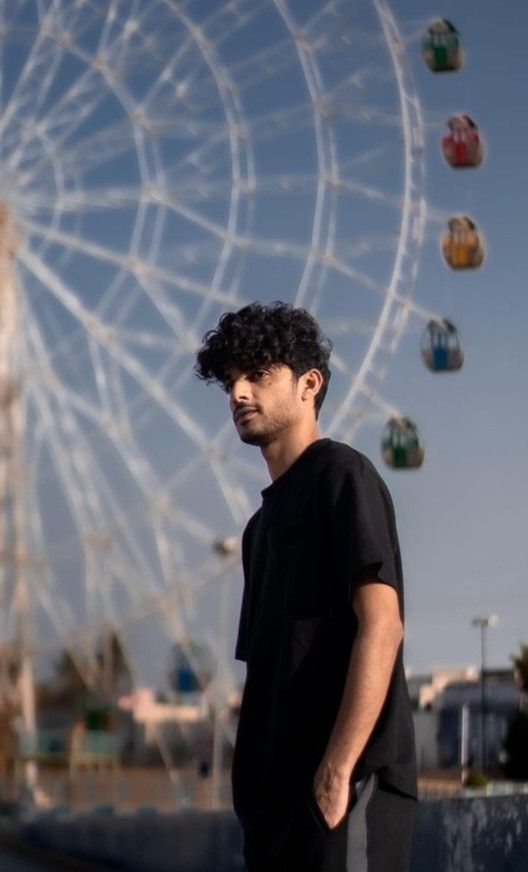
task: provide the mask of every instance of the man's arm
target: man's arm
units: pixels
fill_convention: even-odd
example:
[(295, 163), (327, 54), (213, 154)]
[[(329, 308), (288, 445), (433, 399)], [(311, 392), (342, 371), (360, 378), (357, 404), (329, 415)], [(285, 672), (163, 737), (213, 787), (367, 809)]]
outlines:
[(400, 616), (397, 593), (393, 587), (368, 577), (360, 580), (355, 589), (353, 607), (358, 619), (358, 629), (352, 650), (341, 703), (326, 751), (317, 771), (314, 781), (314, 791), (315, 797), (329, 826), (335, 827), (346, 813), (349, 800), (349, 782), (356, 764), (372, 732), (385, 701), (397, 653), (403, 637), (403, 628)]

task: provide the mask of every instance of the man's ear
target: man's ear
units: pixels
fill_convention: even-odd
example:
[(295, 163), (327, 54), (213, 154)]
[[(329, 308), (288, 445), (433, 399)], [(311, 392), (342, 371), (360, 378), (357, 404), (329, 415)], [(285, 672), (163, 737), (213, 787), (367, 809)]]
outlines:
[(301, 397), (304, 400), (314, 400), (323, 385), (323, 378), (321, 372), (317, 369), (314, 368), (303, 374), (302, 378), (304, 383)]

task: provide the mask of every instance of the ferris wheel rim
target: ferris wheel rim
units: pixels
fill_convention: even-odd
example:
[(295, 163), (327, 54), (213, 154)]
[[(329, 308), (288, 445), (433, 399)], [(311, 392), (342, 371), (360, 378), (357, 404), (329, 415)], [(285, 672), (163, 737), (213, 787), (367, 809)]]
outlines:
[[(398, 247), (391, 277), (387, 283), (387, 292), (384, 305), (361, 367), (349, 389), (341, 406), (329, 423), (328, 430), (332, 435), (347, 416), (347, 409), (358, 394), (363, 394), (367, 402), (375, 393), (385, 374), (387, 365), (386, 358), (380, 366), (376, 366), (376, 358), (379, 352), (383, 333), (395, 303), (398, 315), (389, 354), (392, 355), (405, 328), (418, 267), (418, 253), (424, 238), (426, 218), (425, 183), (425, 134), (420, 104), (410, 72), (406, 67), (402, 53), (404, 42), (387, 0), (371, 0), (380, 21), (395, 73), (398, 89), (404, 141), (405, 169), (404, 194)], [(407, 252), (415, 250), (411, 259), (408, 292), (405, 296), (398, 293), (397, 287), (400, 283), (401, 265), (407, 258)], [(347, 440), (353, 438), (366, 409), (348, 428)], [(367, 387), (366, 383), (369, 373), (377, 369), (377, 375)]]

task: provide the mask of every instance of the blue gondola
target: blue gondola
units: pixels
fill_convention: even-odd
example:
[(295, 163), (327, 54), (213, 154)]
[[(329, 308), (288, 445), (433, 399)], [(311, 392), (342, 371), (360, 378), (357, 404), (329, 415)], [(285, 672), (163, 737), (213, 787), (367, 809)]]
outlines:
[(456, 327), (447, 319), (429, 320), (422, 337), (422, 357), (427, 367), (434, 372), (442, 372), (457, 371), (462, 367), (464, 360), (464, 353)]

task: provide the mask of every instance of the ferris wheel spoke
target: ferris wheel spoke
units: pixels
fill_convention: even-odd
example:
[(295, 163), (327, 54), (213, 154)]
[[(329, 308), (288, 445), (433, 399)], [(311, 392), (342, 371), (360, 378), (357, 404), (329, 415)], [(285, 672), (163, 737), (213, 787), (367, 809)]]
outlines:
[(71, 517), (76, 529), (77, 541), (82, 541), (83, 532), (91, 527), (91, 523), (85, 499), (85, 495), (76, 480), (76, 476), (71, 457), (67, 450), (66, 444), (61, 444), (63, 435), (52, 412), (49, 402), (43, 391), (34, 385), (30, 392), (30, 398), (38, 411), (43, 423), (46, 447), (58, 478), (62, 485), (63, 493), (71, 510)]
[[(66, 448), (52, 447), (50, 443), (53, 439), (52, 423), (48, 420), (47, 445), (53, 451), (56, 463), (62, 463), (64, 490), (74, 502), (78, 526), (79, 541), (93, 543), (95, 550), (88, 550), (92, 564), (93, 582), (87, 584), (86, 593), (94, 597), (99, 583), (96, 579), (105, 577), (105, 564), (115, 560), (124, 567), (128, 562), (124, 554), (120, 555), (122, 541), (129, 550), (142, 574), (136, 577), (141, 589), (148, 582), (152, 582), (152, 574), (143, 554), (127, 523), (123, 513), (99, 472), (97, 463), (88, 443), (65, 406), (59, 401), (53, 420), (55, 424), (55, 438), (57, 433), (57, 424), (65, 427), (66, 431), (74, 434), (77, 444), (83, 448), (70, 458), (69, 462), (65, 461)], [(43, 393), (33, 388), (33, 395), (43, 412), (43, 404), (47, 402)], [(126, 593), (134, 595), (131, 578)], [(89, 533), (100, 529), (105, 531), (102, 540), (97, 533)], [(113, 530), (116, 535), (111, 541), (108, 537)], [(117, 571), (116, 578), (122, 578), (122, 572)], [(97, 605), (92, 601), (92, 614)], [(60, 400), (60, 394), (55, 392), (54, 397)], [(109, 508), (106, 512), (103, 497)], [(109, 522), (103, 521), (106, 515)]]
[(23, 115), (28, 106), (33, 108), (36, 94), (38, 99), (38, 95), (44, 81), (46, 81), (49, 70), (54, 68), (54, 56), (57, 51), (57, 45), (47, 38), (45, 27), (49, 21), (50, 25), (55, 9), (51, 5), (46, 13), (35, 38), (26, 57), (8, 101), (4, 107), (0, 121), (0, 137), (6, 131), (12, 119)]
[[(9, 159), (10, 168), (15, 168), (24, 154), (24, 147), (30, 136), (37, 134), (45, 139), (58, 133), (60, 128), (66, 126), (69, 136), (95, 108), (101, 100), (100, 77), (98, 71), (90, 68), (78, 77), (50, 112), (36, 122), (36, 113), (51, 87), (64, 52), (75, 53), (72, 32), (56, 34), (42, 25), (41, 31), (43, 43), (52, 54), (52, 62), (45, 56), (41, 64), (45, 64), (45, 76), (41, 75), (40, 66), (33, 70), (34, 63), (28, 69), (37, 80), (37, 95), (40, 99), (35, 100), (31, 81), (25, 82), (35, 120), (30, 124), (25, 124), (22, 140), (18, 139), (17, 144)], [(17, 103), (15, 107), (19, 116), (24, 108)], [(64, 132), (62, 140), (56, 139), (55, 144), (56, 149), (65, 138)], [(83, 54), (82, 60), (88, 60)]]
[[(60, 148), (61, 160), (66, 170), (72, 173), (89, 173), (122, 157), (133, 150), (130, 140), (131, 123), (129, 119), (125, 119), (75, 141), (70, 148)], [(44, 165), (44, 159), (40, 163), (36, 163), (31, 173), (25, 171), (23, 177), (27, 187), (36, 180)]]
[[(171, 415), (179, 426), (184, 428), (188, 432), (189, 428), (194, 431), (195, 443), (200, 444), (199, 440), (204, 438), (201, 433), (196, 436), (194, 423), (189, 420), (187, 416), (165, 391), (163, 387), (158, 385), (148, 376), (148, 382), (156, 387), (154, 399)], [(220, 479), (222, 490), (231, 509), (239, 520), (241, 516), (239, 507), (241, 496), (235, 494), (222, 469), (212, 455), (210, 461), (216, 476)], [(123, 366), (122, 355), (116, 355), (116, 358)], [(132, 375), (136, 379), (138, 374)], [(145, 383), (143, 386), (148, 390)], [(165, 401), (161, 397), (166, 397)], [(243, 508), (247, 508), (246, 503)]]
[(238, 173), (239, 153), (235, 123), (239, 113), (237, 90), (232, 78), (227, 72), (218, 59), (217, 53), (201, 27), (195, 24), (180, 6), (166, 0), (175, 11), (179, 20), (184, 26), (201, 52), (214, 80), (215, 86), (222, 101), (228, 133), (232, 164), (235, 177)]
[(370, 336), (374, 326), (372, 322), (358, 318), (348, 318), (347, 317), (338, 319), (332, 318), (326, 318), (324, 321), (324, 329), (326, 333), (333, 336), (348, 335), (361, 335)]
[(418, 303), (410, 296), (405, 296), (400, 294), (396, 294), (395, 299), (406, 311), (414, 314), (419, 318), (421, 322), (427, 322), (433, 320), (441, 320), (442, 316), (437, 312), (429, 309)]
[[(122, 188), (110, 188), (105, 192), (104, 190), (67, 192), (57, 198), (56, 203), (59, 209), (66, 212), (89, 211), (100, 209), (121, 209), (125, 206), (140, 205), (153, 205), (167, 208), (194, 225), (223, 241), (228, 241), (228, 232), (226, 228), (187, 206), (182, 200), (178, 190), (178, 198), (163, 192), (161, 188), (152, 183), (148, 185)], [(33, 199), (35, 205), (45, 204), (45, 197), (41, 196), (41, 200)], [(198, 181), (197, 188), (200, 194), (203, 190)]]
[(294, 67), (297, 62), (291, 46), (291, 40), (283, 39), (254, 53), (249, 57), (234, 65), (232, 69), (233, 78), (239, 82), (241, 93), (285, 71)]
[(95, 341), (93, 336), (90, 335), (87, 342), (98, 395), (102, 413), (107, 420), (112, 420), (112, 407), (110, 399), (109, 385), (107, 379), (106, 370), (103, 364), (100, 344)]
[[(196, 75), (186, 68), (183, 81), (177, 73), (184, 60), (188, 60), (194, 45), (194, 36), (188, 32), (186, 37), (172, 54), (168, 61), (163, 65), (154, 81), (150, 86), (144, 98), (144, 103), (148, 104), (160, 96), (160, 91), (166, 91), (168, 85), (172, 86), (174, 92), (173, 96), (180, 104), (189, 91)], [(224, 21), (226, 17), (225, 6), (220, 5), (205, 18), (200, 25), (202, 30), (208, 39), (214, 38), (215, 44), (219, 45), (234, 34), (242, 22), (247, 23), (251, 16), (255, 16), (266, 3), (256, 1), (251, 4), (246, 4), (248, 11), (244, 17), (236, 18), (236, 9), (232, 9), (229, 22), (225, 24), (223, 29), (215, 29), (215, 23)], [(165, 4), (174, 14), (176, 19), (181, 8), (181, 4), (170, 3), (165, 0)]]
[[(31, 100), (31, 110), (35, 119), (55, 80), (56, 74), (64, 55), (68, 50), (71, 44), (72, 34), (80, 35), (84, 29), (78, 23), (75, 29), (76, 22), (83, 21), (75, 9), (69, 9), (68, 30), (64, 29), (58, 18), (61, 9), (50, 7), (48, 12), (42, 19), (39, 33), (41, 45), (36, 57), (31, 58), (32, 63), (28, 67), (28, 75), (24, 83)], [(47, 131), (45, 122), (41, 119), (23, 126), (22, 135), (16, 137), (17, 145), (9, 157), (8, 166), (13, 167), (18, 166), (21, 156), (27, 151), (26, 146), (32, 137), (37, 133), (46, 136)], [(17, 104), (19, 116), (24, 107)], [(51, 17), (52, 10), (54, 11), (55, 23)], [(36, 42), (34, 48), (38, 47)]]
[[(74, 613), (66, 599), (62, 596), (56, 574), (53, 571), (45, 558), (42, 564), (38, 568), (38, 583), (30, 582), (32, 593), (36, 601), (40, 602), (44, 611), (53, 627), (59, 641), (70, 633), (74, 632), (77, 622)], [(28, 521), (31, 534), (38, 552), (46, 555), (45, 539), (40, 512), (33, 511), (29, 513)], [(73, 658), (81, 676), (88, 679), (83, 658), (78, 656), (78, 649), (74, 649)], [(33, 505), (38, 505), (38, 496), (33, 489), (32, 501)]]
[[(213, 299), (232, 305), (238, 302), (237, 298), (230, 293), (222, 292), (196, 281), (174, 273), (152, 266), (146, 265), (138, 260), (131, 259), (126, 255), (118, 251), (110, 249), (98, 243), (89, 242), (66, 232), (45, 226), (27, 219), (21, 219), (19, 223), (22, 230), (35, 235), (47, 241), (56, 242), (64, 246), (65, 250), (69, 251), (73, 250), (113, 265), (125, 270), (139, 278), (151, 278), (190, 294), (207, 299)], [(26, 263), (30, 261), (33, 272), (41, 266), (46, 271), (45, 265), (40, 265), (34, 255), (26, 248), (18, 257)]]
[[(104, 91), (101, 87), (101, 71), (96, 68), (88, 67), (69, 88), (57, 104), (53, 112), (49, 113), (41, 123), (42, 134), (51, 140), (57, 150), (67, 144), (70, 138), (86, 119), (102, 102), (105, 96)], [(84, 61), (89, 60), (83, 56)]]
[(207, 441), (204, 433), (190, 416), (173, 398), (170, 393), (151, 377), (137, 359), (125, 351), (123, 347), (109, 338), (104, 328), (94, 316), (84, 308), (76, 296), (67, 288), (53, 271), (42, 263), (26, 249), (18, 255), (24, 264), (82, 325), (89, 333), (93, 335), (142, 388), (146, 390), (157, 404), (170, 415), (182, 431), (199, 447), (206, 448)]
[[(104, 99), (105, 94), (101, 86), (101, 78), (105, 76), (112, 78), (119, 72), (112, 64), (110, 58), (115, 63), (117, 49), (128, 37), (121, 33), (107, 50), (104, 59), (100, 57), (93, 59), (77, 47), (72, 38), (68, 42), (68, 51), (86, 64), (86, 68), (62, 95), (53, 108), (38, 125), (43, 136), (52, 137), (56, 149), (65, 144), (86, 119)], [(125, 102), (129, 97), (125, 96)]]
[[(136, 479), (155, 515), (161, 518), (169, 518), (177, 530), (183, 531), (197, 541), (210, 544), (215, 540), (212, 531), (198, 519), (193, 517), (188, 511), (184, 512), (179, 511), (170, 497), (166, 486), (156, 477), (132, 439), (130, 431), (125, 432), (122, 427), (104, 428), (108, 436), (114, 443), (122, 458)], [(78, 395), (66, 389), (54, 379), (53, 386), (55, 395), (59, 395), (61, 399), (73, 408), (78, 410), (82, 416), (98, 427), (102, 424), (100, 411), (81, 399)], [(159, 555), (170, 553), (168, 537), (162, 532), (162, 526), (158, 525), (157, 536)], [(119, 519), (120, 513), (111, 499), (111, 517)], [(172, 563), (165, 557), (165, 577)], [(110, 526), (105, 528), (111, 532), (118, 525), (112, 521)], [(141, 560), (136, 548), (135, 559), (139, 566)], [(120, 534), (126, 528), (126, 524), (121, 524)], [(142, 574), (146, 572), (146, 567), (142, 565)], [(129, 542), (129, 546), (135, 545), (135, 541)], [(95, 470), (95, 458), (93, 458), (93, 467)]]
[(108, 210), (121, 209), (125, 206), (136, 206), (143, 195), (143, 186), (138, 184), (133, 186), (103, 188), (86, 191), (82, 189), (74, 190), (66, 190), (60, 193), (52, 204), (49, 198), (49, 192), (42, 191), (32, 195), (30, 200), (32, 208), (37, 208), (44, 211), (50, 211), (58, 207), (61, 212), (95, 211), (101, 209)]
[[(164, 288), (158, 283), (150, 279), (149, 283), (139, 279), (138, 287), (150, 300), (165, 322), (177, 338), (182, 351), (189, 350), (193, 351), (197, 347), (198, 338), (187, 324), (180, 308), (176, 303), (172, 296), (168, 296)], [(127, 306), (120, 307), (109, 331), (124, 340), (145, 348), (159, 349), (164, 347), (168, 350), (174, 351), (174, 340), (162, 334), (131, 330), (123, 325), (127, 312)], [(98, 315), (104, 318), (104, 311), (110, 301), (105, 293), (94, 311)], [(127, 300), (129, 308), (135, 305), (136, 301), (131, 294)]]
[[(94, 70), (89, 77), (85, 73), (77, 83), (70, 96), (71, 104), (68, 109), (64, 108), (57, 118), (48, 116), (45, 122), (39, 122), (33, 129), (35, 134), (44, 142), (53, 142), (53, 151), (55, 155), (65, 154), (64, 161), (66, 165), (71, 162), (70, 149), (66, 148), (69, 138), (75, 131), (95, 110), (98, 103), (102, 100), (100, 83), (98, 75)], [(28, 185), (36, 179), (50, 161), (48, 155), (44, 154), (40, 159), (32, 162), (27, 167), (21, 168), (24, 183)], [(17, 139), (13, 137), (16, 147), (10, 159), (11, 168), (15, 169), (23, 163), (28, 163), (27, 149), (23, 150)], [(130, 150), (130, 143), (127, 136), (122, 141), (127, 143), (127, 150)], [(130, 127), (130, 120), (124, 127)], [(62, 137), (58, 136), (60, 130)]]
[[(122, 327), (113, 327), (112, 330), (120, 340), (131, 345), (147, 348), (162, 349), (173, 354), (175, 345), (173, 338), (160, 334), (143, 331), (139, 331)], [(197, 340), (193, 340), (189, 339), (185, 350), (191, 353), (194, 352), (197, 346)], [(184, 341), (183, 335), (181, 340)]]
[[(33, 115), (31, 119), (25, 119), (20, 130), (18, 124), (9, 136), (9, 128), (2, 138), (6, 153), (9, 155), (6, 161), (7, 169), (14, 170), (19, 166), (22, 154), (27, 162), (35, 159), (31, 152), (30, 145), (41, 133), (36, 117), (41, 104), (45, 99), (51, 87), (62, 58), (62, 51), (56, 47), (50, 58), (44, 58), (45, 64), (44, 70), (37, 68), (34, 83), (29, 83), (32, 99), (30, 104)], [(24, 106), (17, 106), (17, 115), (24, 115)], [(38, 155), (38, 146), (34, 143), (34, 150)], [(12, 145), (16, 146), (11, 150)]]

